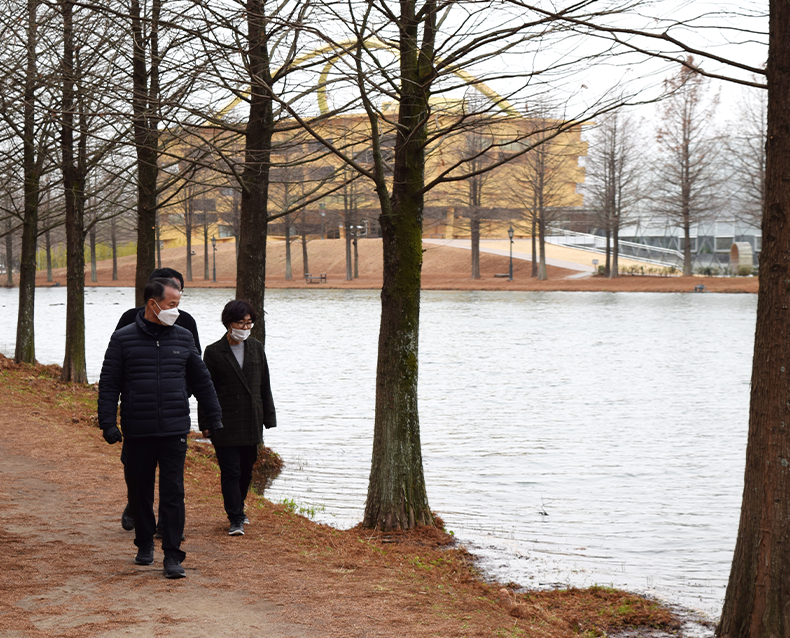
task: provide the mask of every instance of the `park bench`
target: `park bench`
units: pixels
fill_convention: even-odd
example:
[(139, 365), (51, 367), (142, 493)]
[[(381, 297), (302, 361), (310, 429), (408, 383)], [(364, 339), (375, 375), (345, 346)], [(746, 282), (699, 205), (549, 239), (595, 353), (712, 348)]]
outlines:
[(326, 273), (320, 274), (315, 275), (310, 273), (305, 273), (305, 280), (308, 284), (313, 283), (326, 283), (327, 279)]

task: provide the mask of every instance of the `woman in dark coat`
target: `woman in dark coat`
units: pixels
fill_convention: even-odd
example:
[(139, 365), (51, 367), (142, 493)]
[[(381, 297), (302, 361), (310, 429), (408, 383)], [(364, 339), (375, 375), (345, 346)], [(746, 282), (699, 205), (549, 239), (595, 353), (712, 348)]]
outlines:
[[(228, 331), (222, 338), (205, 348), (204, 361), (210, 373), (222, 410), (223, 430), (210, 433), (204, 430), (204, 435), (210, 435), (221, 471), (221, 486), (225, 508), (230, 524), (229, 535), (244, 535), (244, 523), (250, 523), (244, 513), (244, 504), (252, 477), (252, 470), (258, 454), (258, 446), (263, 443), (262, 429), (276, 427), (276, 415), (270, 385), (269, 371), (262, 343), (249, 335), (256, 318), (255, 311), (247, 301), (233, 299), (224, 308), (220, 319)], [(205, 429), (199, 409), (199, 422), (201, 430)]]

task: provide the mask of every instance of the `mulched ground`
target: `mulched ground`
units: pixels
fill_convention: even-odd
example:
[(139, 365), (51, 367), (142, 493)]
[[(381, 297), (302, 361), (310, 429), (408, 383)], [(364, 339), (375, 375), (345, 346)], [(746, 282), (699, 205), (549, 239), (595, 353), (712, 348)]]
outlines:
[(157, 548), (153, 567), (134, 566), (132, 533), (121, 531), (119, 518), (126, 498), (118, 447), (105, 444), (95, 422), (96, 387), (59, 383), (57, 366), (16, 365), (0, 355), (0, 472), (0, 636), (56, 636), (246, 636), (399, 637), (528, 636), (539, 638), (612, 635), (627, 629), (631, 635), (652, 635), (653, 628), (676, 633), (680, 625), (676, 616), (653, 601), (608, 588), (538, 592), (521, 592), (516, 584), (490, 584), (480, 579), (471, 556), (440, 529), (423, 527), (407, 533), (384, 534), (362, 529), (343, 531), (315, 523), (261, 497), (251, 495), (247, 504), (251, 524), (243, 537), (229, 537), (221, 501), (217, 466), (210, 446), (192, 441), (187, 461), (186, 580), (168, 581), (161, 576), (161, 550)]

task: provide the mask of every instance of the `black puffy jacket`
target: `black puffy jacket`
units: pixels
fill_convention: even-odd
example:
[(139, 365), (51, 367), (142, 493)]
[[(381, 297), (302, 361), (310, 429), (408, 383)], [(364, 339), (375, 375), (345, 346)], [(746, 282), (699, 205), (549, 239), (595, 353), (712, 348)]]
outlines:
[(98, 411), (99, 424), (102, 430), (116, 425), (116, 415), (119, 395), (121, 400), (120, 423), (124, 436), (131, 438), (141, 437), (186, 435), (190, 431), (191, 423), (189, 412), (187, 383), (205, 411), (209, 424), (221, 423), (221, 410), (209, 373), (199, 355), (190, 331), (178, 326), (165, 326), (146, 321), (141, 312), (132, 324), (114, 332), (105, 355), (99, 382)]

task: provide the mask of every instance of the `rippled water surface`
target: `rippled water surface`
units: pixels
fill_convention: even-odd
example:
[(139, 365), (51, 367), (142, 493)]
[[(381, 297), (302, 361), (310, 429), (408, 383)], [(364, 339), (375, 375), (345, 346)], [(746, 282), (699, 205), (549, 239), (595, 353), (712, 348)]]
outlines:
[[(745, 449), (756, 295), (523, 292), (423, 292), (420, 352), (420, 412), (425, 470), (431, 506), (460, 540), (482, 557), (489, 575), (527, 585), (608, 584), (651, 593), (717, 617), (722, 602), (737, 529)], [(305, 506), (325, 507), (315, 518), (344, 528), (360, 521), (366, 493), (372, 439), (379, 301), (377, 291), (267, 290), (267, 346), (280, 427), (266, 432), (266, 443), (283, 455), (287, 468), (266, 493), (274, 501), (290, 497)], [(86, 291), (89, 377), (97, 379), (108, 338), (121, 312), (134, 303), (132, 289), (91, 288)], [(65, 289), (38, 289), (36, 300), (37, 357), (44, 363), (61, 363), (64, 352)], [(232, 290), (187, 290), (181, 305), (196, 317), (204, 346), (223, 335), (219, 313)], [(17, 290), (0, 290), (0, 352), (12, 354), (15, 335)]]

